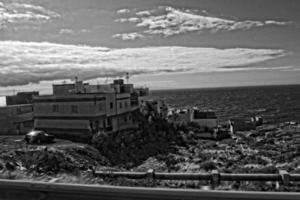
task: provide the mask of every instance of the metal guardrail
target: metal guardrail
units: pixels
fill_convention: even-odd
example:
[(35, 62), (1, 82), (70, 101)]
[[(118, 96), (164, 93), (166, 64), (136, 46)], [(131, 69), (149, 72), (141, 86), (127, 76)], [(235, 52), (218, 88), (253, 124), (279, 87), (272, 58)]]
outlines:
[(229, 191), (206, 191), (186, 189), (171, 189), (153, 188), (131, 187), (102, 186), (96, 185), (68, 184), (24, 181), (6, 180), (0, 180), (0, 200), (76, 200), (94, 200), (98, 199), (105, 200), (122, 200), (145, 200), (143, 199), (152, 200), (158, 199), (161, 200), (214, 200), (241, 200), (239, 199), (248, 200), (264, 200), (268, 199), (273, 200), (300, 200), (300, 193), (270, 192), (251, 192)]
[(220, 173), (216, 170), (213, 170), (212, 173), (162, 173), (156, 172), (152, 170), (148, 170), (148, 172), (112, 172), (96, 171), (94, 175), (101, 177), (116, 178), (121, 177), (131, 179), (142, 179), (149, 178), (157, 180), (204, 180), (211, 181), (212, 184), (217, 185), (222, 181), (279, 181), (284, 185), (288, 185), (292, 181), (300, 181), (300, 174), (290, 174), (283, 170), (280, 171), (279, 174), (238, 174)]

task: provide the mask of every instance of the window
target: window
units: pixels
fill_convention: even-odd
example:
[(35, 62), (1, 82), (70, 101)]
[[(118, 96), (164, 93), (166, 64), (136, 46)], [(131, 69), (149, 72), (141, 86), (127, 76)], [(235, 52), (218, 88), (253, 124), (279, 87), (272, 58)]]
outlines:
[(110, 109), (113, 109), (113, 102), (110, 102)]
[(111, 126), (112, 124), (112, 119), (111, 118), (107, 118), (107, 126)]
[(119, 104), (119, 108), (122, 109), (123, 105), (121, 101)]
[(124, 116), (124, 122), (127, 122), (127, 116)]
[(59, 112), (59, 106), (57, 105), (52, 105), (52, 112)]
[(102, 111), (103, 107), (102, 108), (102, 103), (99, 103), (99, 108), (98, 106), (99, 111)]
[(78, 113), (78, 106), (76, 105), (72, 105), (71, 110), (72, 113)]
[(24, 122), (23, 123), (23, 127), (28, 128), (32, 128), (33, 126), (33, 121), (26, 121)]
[(125, 106), (126, 109), (128, 106), (128, 102), (126, 101), (124, 106)]

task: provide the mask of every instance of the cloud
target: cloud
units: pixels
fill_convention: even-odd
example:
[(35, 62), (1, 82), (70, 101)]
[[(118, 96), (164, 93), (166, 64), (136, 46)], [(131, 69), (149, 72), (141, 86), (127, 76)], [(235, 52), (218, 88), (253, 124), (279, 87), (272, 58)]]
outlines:
[(132, 32), (134, 33), (128, 33), (116, 34), (111, 37), (116, 38), (124, 40), (130, 40), (143, 39), (146, 37), (136, 32)]
[(6, 3), (0, 2), (0, 28), (6, 27), (9, 23), (10, 24), (31, 23), (36, 24), (44, 23), (50, 20), (55, 18), (59, 18), (60, 16), (59, 14), (53, 11), (48, 10), (43, 7), (35, 5), (19, 3)]
[(150, 16), (151, 15), (151, 11), (145, 10), (143, 11), (136, 12), (136, 15), (139, 16)]
[(65, 34), (70, 35), (74, 34), (74, 31), (70, 29), (62, 29), (58, 32), (61, 34)]
[(207, 15), (209, 14), (202, 15), (196, 12), (197, 11), (193, 12), (189, 10), (182, 10), (164, 6), (160, 6), (156, 11), (150, 10), (152, 11), (141, 11), (136, 13), (138, 19), (132, 20), (127, 19), (129, 18), (124, 18), (115, 21), (120, 22), (131, 22), (135, 23), (137, 27), (147, 28), (145, 29), (147, 30), (141, 31), (141, 34), (147, 34), (162, 35), (166, 37), (185, 33), (196, 32), (200, 32), (205, 30), (209, 31), (213, 33), (221, 31), (225, 31), (246, 30), (257, 27), (261, 27), (269, 25), (273, 25), (280, 26), (289, 25), (291, 22), (276, 21), (272, 20), (263, 21), (247, 20), (242, 21), (220, 18)]
[(130, 10), (128, 9), (119, 9), (121, 10), (117, 10), (118, 15), (119, 14), (123, 14), (130, 13)]
[(293, 23), (291, 22), (283, 22), (271, 20), (268, 20), (264, 22), (266, 25), (277, 25), (282, 26), (287, 25)]
[(279, 49), (254, 49), (240, 48), (224, 49), (193, 47), (181, 47), (173, 46), (113, 49), (102, 47), (83, 46), (48, 43), (25, 42), (15, 41), (0, 41), (0, 64), (1, 68), (0, 75), (0, 86), (24, 85), (30, 83), (36, 83), (40, 81), (50, 81), (55, 80), (70, 79), (76, 76), (83, 80), (87, 80), (102, 77), (111, 77), (120, 76), (127, 72), (134, 74), (195, 72), (232, 71), (236, 69), (230, 69), (222, 68), (222, 66), (241, 66), (245, 65), (249, 66), (253, 64), (284, 56), (286, 52)]
[(88, 29), (82, 29), (81, 28), (80, 33), (90, 33), (92, 31)]
[(142, 21), (140, 19), (135, 17), (130, 17), (132, 18), (120, 18), (113, 21), (121, 23), (128, 22), (136, 23)]

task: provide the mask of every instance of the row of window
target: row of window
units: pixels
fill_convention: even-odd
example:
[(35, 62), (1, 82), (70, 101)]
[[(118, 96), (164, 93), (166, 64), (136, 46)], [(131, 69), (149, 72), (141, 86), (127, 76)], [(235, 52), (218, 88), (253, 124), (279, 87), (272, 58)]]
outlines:
[[(78, 113), (78, 106), (76, 105), (71, 105), (71, 113)], [(119, 102), (119, 108), (122, 109), (124, 105), (124, 108), (128, 108), (128, 103), (127, 101), (125, 102)], [(56, 105), (52, 105), (52, 112), (59, 112), (59, 105), (55, 104)], [(100, 103), (98, 109), (100, 111), (104, 110), (103, 109), (103, 104)], [(112, 102), (110, 102), (110, 109), (113, 109), (114, 107), (114, 103)]]
[[(78, 113), (78, 106), (76, 105), (71, 105), (71, 113)], [(52, 105), (52, 112), (59, 112), (59, 105)]]
[[(119, 107), (121, 110), (124, 106), (124, 108), (128, 108), (129, 106), (128, 102), (126, 101), (124, 102), (119, 102)], [(110, 104), (110, 109), (114, 109), (113, 108), (114, 105), (112, 101)]]
[(128, 102), (126, 100), (123, 105), (123, 102), (119, 102), (119, 108), (122, 109), (124, 104), (124, 108), (128, 108)]

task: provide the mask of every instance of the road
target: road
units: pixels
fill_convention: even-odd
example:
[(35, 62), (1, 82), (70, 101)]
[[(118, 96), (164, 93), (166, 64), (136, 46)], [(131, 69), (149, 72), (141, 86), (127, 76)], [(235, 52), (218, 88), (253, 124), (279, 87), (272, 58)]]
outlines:
[(0, 180), (0, 200), (63, 200), (61, 199), (70, 200), (85, 200), (90, 199), (94, 200), (98, 199), (105, 200), (125, 200), (133, 199), (140, 200), (150, 200), (154, 199), (165, 200), (216, 200), (230, 200), (234, 199), (253, 200), (264, 200), (268, 199), (273, 200), (281, 200), (285, 199), (290, 200), (300, 200), (300, 193), (264, 192), (244, 192), (222, 191), (208, 191), (177, 189), (144, 188), (128, 187), (103, 186), (95, 185), (65, 184), (51, 183), (24, 181)]

